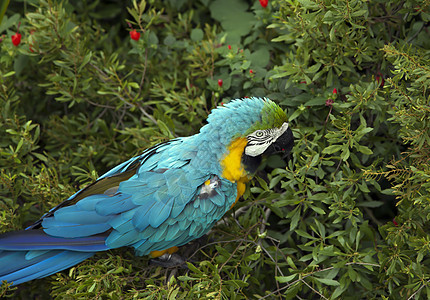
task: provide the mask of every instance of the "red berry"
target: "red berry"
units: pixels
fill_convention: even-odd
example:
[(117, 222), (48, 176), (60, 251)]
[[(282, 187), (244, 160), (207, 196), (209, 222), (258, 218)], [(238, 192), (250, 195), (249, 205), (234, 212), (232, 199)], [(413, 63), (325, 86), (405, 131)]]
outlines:
[(221, 87), (222, 87), (223, 83), (223, 81), (224, 80), (220, 79), (218, 81), (218, 86)]
[(249, 72), (251, 74), (253, 74), (254, 73), (252, 69), (250, 69)]
[(228, 49), (231, 50), (232, 49), (231, 45), (228, 45)]
[(266, 8), (268, 4), (268, 0), (259, 0), (260, 3), (263, 8)]
[(337, 94), (338, 92), (336, 88), (333, 89), (333, 94)]
[(14, 46), (18, 46), (20, 44), (21, 40), (21, 34), (17, 32), (16, 34), (15, 32), (15, 34), (11, 36), (12, 42)]
[(393, 217), (393, 224), (396, 226), (398, 226), (398, 224)]
[(138, 32), (134, 29), (131, 32), (130, 30), (130, 35), (131, 39), (135, 40), (136, 41), (140, 39), (140, 33)]

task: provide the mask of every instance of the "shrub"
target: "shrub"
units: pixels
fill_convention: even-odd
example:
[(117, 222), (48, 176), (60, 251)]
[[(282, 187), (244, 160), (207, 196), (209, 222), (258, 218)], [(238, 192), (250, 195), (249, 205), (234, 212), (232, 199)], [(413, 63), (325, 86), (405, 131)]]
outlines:
[[(0, 223), (2, 232), (20, 229), (118, 163), (161, 141), (196, 133), (212, 108), (233, 98), (249, 96), (268, 97), (278, 102), (287, 112), (297, 140), (289, 161), (275, 156), (267, 160), (241, 201), (211, 232), (208, 240), (197, 241), (181, 249), (181, 253), (191, 259), (188, 269), (164, 269), (148, 264), (148, 258), (135, 257), (130, 249), (119, 249), (100, 254), (66, 271), (13, 288), (2, 285), (0, 295), (12, 297), (97, 298), (167, 298), (171, 299), (206, 298), (227, 299), (268, 298), (417, 299), (429, 294), (429, 177), (429, 119), (430, 53), (428, 1), (274, 0), (268, 3), (219, 0), (88, 3), (84, 1), (61, 1), (40, 0), (36, 6), (11, 3), (0, 25), (0, 99), (1, 103), (0, 120)], [(22, 35), (19, 43), (10, 37), (18, 32)]]

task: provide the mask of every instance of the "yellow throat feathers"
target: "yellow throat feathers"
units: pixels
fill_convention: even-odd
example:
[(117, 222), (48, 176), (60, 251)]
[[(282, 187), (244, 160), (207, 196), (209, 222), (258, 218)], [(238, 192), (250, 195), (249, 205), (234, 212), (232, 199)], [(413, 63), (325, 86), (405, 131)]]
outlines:
[(247, 143), (247, 139), (239, 137), (231, 142), (232, 143), (228, 146), (227, 153), (221, 161), (221, 166), (223, 171), (222, 176), (232, 182), (243, 181), (243, 177), (247, 177), (247, 174), (241, 163), (241, 158), (245, 147)]
[(227, 153), (221, 161), (221, 165), (223, 172), (221, 176), (232, 182), (236, 182), (237, 186), (237, 196), (234, 205), (243, 194), (245, 191), (246, 187), (245, 183), (249, 181), (248, 175), (241, 163), (241, 158), (245, 147), (247, 143), (247, 139), (243, 138), (237, 138), (229, 145)]

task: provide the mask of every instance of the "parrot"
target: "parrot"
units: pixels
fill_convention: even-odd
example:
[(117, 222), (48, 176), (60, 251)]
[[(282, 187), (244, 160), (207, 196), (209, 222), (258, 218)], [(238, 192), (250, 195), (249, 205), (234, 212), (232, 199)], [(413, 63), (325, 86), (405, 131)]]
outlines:
[(24, 230), (0, 234), (0, 280), (17, 285), (31, 280), (45, 277), (71, 267), (92, 256), (97, 252), (126, 246), (134, 248), (136, 256), (148, 255), (158, 257), (176, 252), (179, 247), (206, 234), (234, 205), (245, 192), (248, 181), (252, 179), (265, 156), (276, 153), (289, 154), (294, 146), (293, 134), (288, 122), (286, 112), (268, 98), (248, 97), (232, 100), (213, 109), (207, 118), (207, 122), (197, 134), (173, 139), (148, 148), (138, 155), (114, 167), (91, 184), (77, 192), (42, 216), (39, 220)]

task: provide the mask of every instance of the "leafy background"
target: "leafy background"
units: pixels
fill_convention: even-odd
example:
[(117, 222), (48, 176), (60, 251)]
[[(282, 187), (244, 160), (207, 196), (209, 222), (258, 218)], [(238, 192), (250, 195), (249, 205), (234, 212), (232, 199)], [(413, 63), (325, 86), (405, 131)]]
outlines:
[[(111, 299), (243, 299), (250, 298), (273, 299), (415, 299), (430, 297), (430, 204), (430, 126), (430, 44), (428, 0), (270, 0), (266, 8), (257, 1), (206, 0), (150, 1), (22, 0), (11, 2), (0, 25), (0, 232), (22, 229), (50, 209), (115, 165), (161, 141), (197, 133), (211, 109), (234, 98), (251, 96), (268, 97), (277, 102), (287, 111), (297, 141), (288, 163), (275, 156), (267, 160), (240, 203), (220, 221), (207, 238), (181, 248), (181, 253), (191, 261), (187, 269), (164, 269), (150, 263), (147, 257), (135, 257), (131, 249), (119, 249), (99, 254), (67, 271), (15, 287), (1, 286), (0, 296), (27, 299), (67, 298)], [(10, 37), (18, 31), (22, 34), (21, 44), (14, 46)], [(133, 28), (142, 34), (138, 41), (130, 39), (129, 31)]]

